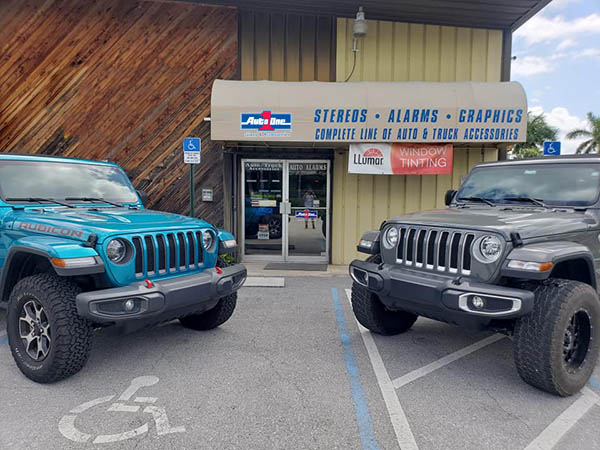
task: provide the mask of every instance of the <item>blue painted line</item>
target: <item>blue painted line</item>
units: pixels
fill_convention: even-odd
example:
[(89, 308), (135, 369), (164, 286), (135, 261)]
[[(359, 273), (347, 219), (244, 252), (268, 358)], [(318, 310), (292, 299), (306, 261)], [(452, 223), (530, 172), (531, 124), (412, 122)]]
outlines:
[(9, 336), (5, 335), (1, 337), (0, 338), (0, 345), (8, 343), (8, 337)]
[(594, 378), (591, 378), (589, 384), (593, 387), (597, 389), (600, 389), (600, 381)]
[(372, 424), (372, 421), (365, 394), (361, 381), (357, 362), (348, 331), (342, 307), (340, 303), (338, 290), (335, 288), (331, 288), (336, 320), (339, 331), (349, 381), (351, 390), (358, 428), (363, 450), (379, 450)]

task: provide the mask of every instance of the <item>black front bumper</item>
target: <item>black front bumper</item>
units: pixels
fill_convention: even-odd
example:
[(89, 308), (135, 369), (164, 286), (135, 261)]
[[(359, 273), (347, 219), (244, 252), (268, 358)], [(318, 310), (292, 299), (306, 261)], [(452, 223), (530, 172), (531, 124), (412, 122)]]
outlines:
[[(132, 321), (147, 321), (156, 323), (211, 309), (217, 304), (219, 299), (237, 291), (245, 281), (247, 274), (246, 268), (241, 263), (220, 269), (223, 273), (218, 273), (216, 268), (208, 269), (201, 273), (153, 281), (151, 288), (144, 282), (137, 282), (123, 287), (87, 292), (77, 295), (76, 302), (78, 313), (82, 316), (96, 323), (120, 323)], [(128, 300), (132, 300), (134, 305), (132, 310), (126, 311), (123, 304)]]
[[(534, 294), (530, 291), (472, 281), (433, 274), (406, 270), (392, 265), (380, 265), (355, 259), (350, 265), (350, 274), (354, 281), (376, 294), (387, 308), (395, 310), (402, 310), (446, 322), (462, 325), (482, 326), (494, 319), (512, 319), (529, 313), (533, 309)], [(473, 300), (476, 296), (484, 301), (484, 308), (476, 308)]]

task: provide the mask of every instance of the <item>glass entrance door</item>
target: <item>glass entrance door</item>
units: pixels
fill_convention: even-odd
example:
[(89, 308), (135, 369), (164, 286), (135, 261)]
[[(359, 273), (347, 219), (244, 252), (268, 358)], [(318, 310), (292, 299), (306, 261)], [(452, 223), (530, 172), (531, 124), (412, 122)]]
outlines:
[(284, 186), (284, 161), (275, 161), (243, 160), (242, 164), (243, 208), (244, 238), (243, 255), (260, 259), (281, 259), (283, 252), (283, 222), (280, 208), (283, 200)]
[(282, 160), (242, 160), (242, 179), (243, 193), (242, 222), (244, 226), (242, 238), (242, 258), (247, 261), (256, 260), (322, 262), (328, 262), (329, 247), (328, 236), (329, 212), (329, 161), (317, 160), (286, 161)]
[(329, 176), (328, 161), (289, 161), (288, 166), (287, 201), (289, 202), (289, 213), (287, 239), (287, 250), (286, 260), (321, 260), (327, 263), (328, 248), (327, 231), (329, 204), (328, 180)]

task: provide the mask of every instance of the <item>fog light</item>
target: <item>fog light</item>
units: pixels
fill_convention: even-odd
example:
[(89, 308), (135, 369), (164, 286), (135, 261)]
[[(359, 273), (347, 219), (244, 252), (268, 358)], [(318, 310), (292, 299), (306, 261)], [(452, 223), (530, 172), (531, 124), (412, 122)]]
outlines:
[(135, 307), (135, 300), (131, 299), (129, 299), (125, 301), (123, 305), (125, 311), (132, 311)]
[(485, 302), (481, 297), (477, 296), (473, 296), (472, 299), (472, 303), (475, 309), (483, 309), (485, 305)]

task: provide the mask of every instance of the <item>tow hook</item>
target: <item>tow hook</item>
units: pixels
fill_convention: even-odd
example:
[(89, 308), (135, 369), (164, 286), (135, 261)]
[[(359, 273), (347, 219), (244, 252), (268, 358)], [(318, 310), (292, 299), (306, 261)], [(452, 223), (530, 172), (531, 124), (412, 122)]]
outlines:
[(460, 276), (458, 277), (451, 282), (455, 285), (459, 285), (462, 284), (462, 280), (463, 278), (464, 277)]

